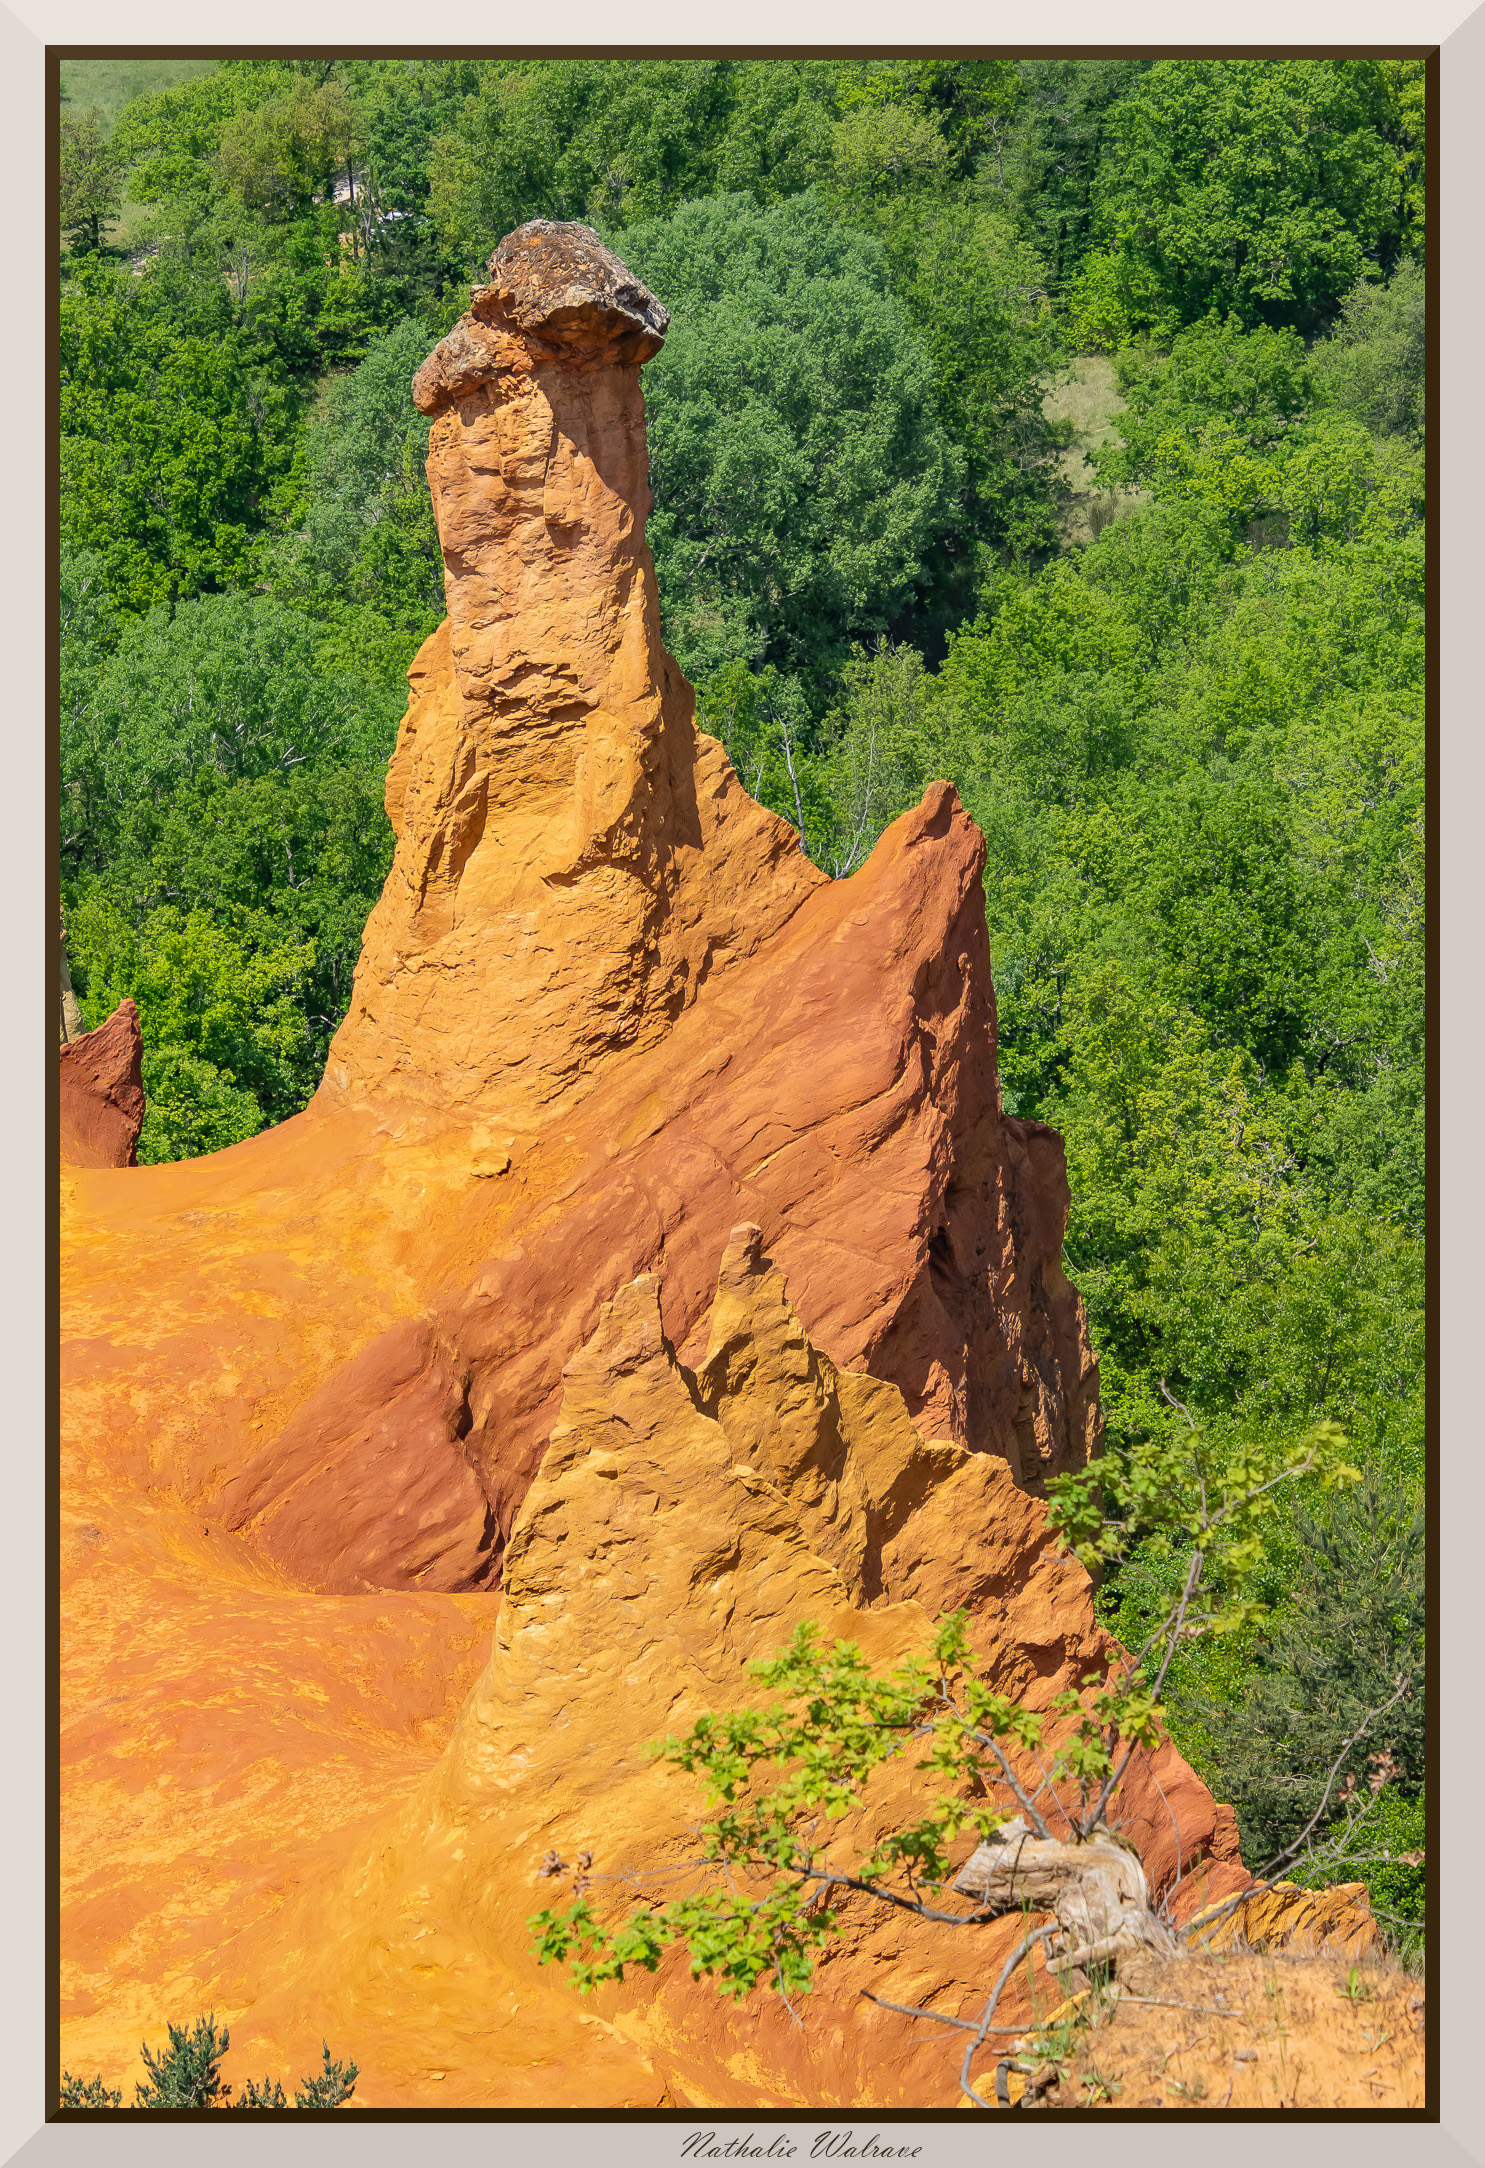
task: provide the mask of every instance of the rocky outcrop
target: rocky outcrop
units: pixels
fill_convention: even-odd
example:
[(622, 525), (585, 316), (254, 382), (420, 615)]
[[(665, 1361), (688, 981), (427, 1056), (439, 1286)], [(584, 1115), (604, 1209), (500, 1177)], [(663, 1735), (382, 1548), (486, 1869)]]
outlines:
[[(601, 1303), (641, 1271), (663, 1273), (666, 1332), (693, 1354), (728, 1227), (749, 1216), (788, 1275), (811, 1332), (842, 1367), (861, 1366), (897, 1384), (924, 1431), (1003, 1458), (1026, 1487), (1039, 1490), (1044, 1471), (1083, 1464), (1097, 1437), (1096, 1373), (1080, 1302), (1060, 1269), (1068, 1197), (1059, 1138), (1039, 1125), (1005, 1123), (998, 1110), (979, 836), (942, 784), (892, 830), (851, 883), (820, 883), (754, 958), (739, 959), (670, 1024), (662, 1043), (610, 1065), (602, 1091), (568, 1112), (554, 1138), (510, 1136), (502, 1248), (462, 1287), (329, 1376), (312, 1402), (230, 1479), (213, 1507), (231, 1528), (253, 1528), (276, 1557), (317, 1586), (471, 1587), (472, 1468), (492, 1518), (480, 1568), (491, 1575), (557, 1413), (565, 1355), (591, 1332)], [(362, 1484), (426, 1498), (433, 1521), (398, 1571), (390, 1563), (399, 1535), (368, 1510), (353, 1522), (323, 1509), (348, 1454), (364, 1465)]]
[(145, 1112), (145, 1096), (142, 1084), (142, 1041), (135, 1002), (126, 998), (103, 1024), (65, 1042), (60, 1048), (60, 1154), (64, 1165), (81, 1168), (132, 1168)]
[[(641, 1271), (662, 1272), (667, 1333), (685, 1348), (707, 1312), (716, 1260), (731, 1224), (751, 1217), (788, 1274), (810, 1331), (837, 1361), (893, 1380), (925, 1431), (1004, 1458), (1027, 1489), (1086, 1460), (1098, 1437), (1097, 1377), (1081, 1305), (1060, 1267), (1068, 1195), (1060, 1138), (1000, 1112), (980, 837), (946, 784), (935, 784), (849, 883), (831, 883), (802, 856), (793, 831), (747, 797), (716, 743), (696, 734), (691, 693), (663, 649), (644, 521), (649, 502), (639, 368), (664, 335), (666, 313), (586, 229), (535, 222), (502, 243), (467, 315), (418, 372), (414, 394), (433, 419), (428, 466), (446, 561), (450, 618), (419, 655), (386, 796), (398, 843), (313, 1114), (326, 1122), (369, 1108), (393, 1129), (463, 1115), (467, 1182), (499, 1181), (499, 1242), (465, 1281), (349, 1359), (230, 1475), (209, 1509), (316, 1588), (495, 1586), (503, 1547), (556, 1415), (562, 1361), (591, 1332), (601, 1303)], [(357, 1512), (326, 1510), (355, 1469)]]
[[(1379, 1946), (1378, 1928), (1364, 1883), (1337, 1884), (1311, 1890), (1283, 1880), (1271, 1888), (1259, 1890), (1231, 1906), (1219, 1903), (1202, 1909), (1191, 1922), (1193, 1948), (1214, 1951), (1245, 1949), (1283, 1950), (1293, 1955), (1312, 1955), (1323, 1951), (1353, 1959), (1373, 1955)], [(1204, 1925), (1204, 1915), (1210, 1914), (1210, 1925)]]
[[(978, 1674), (1031, 1709), (1103, 1672), (1117, 1651), (1096, 1620), (1088, 1576), (1050, 1537), (1042, 1504), (1019, 1489), (1001, 1458), (921, 1436), (895, 1386), (838, 1367), (806, 1336), (781, 1274), (746, 1224), (731, 1233), (698, 1366), (683, 1364), (664, 1333), (660, 1282), (648, 1274), (619, 1289), (564, 1372), (561, 1412), (513, 1527), (492, 1657), (428, 1783), (356, 1849), (336, 1887), (322, 1888), (252, 1956), (257, 1973), (286, 1983), (249, 2014), (264, 2052), (291, 2057), (306, 2021), (348, 2034), (381, 2085), (406, 2062), (398, 2037), (423, 1997), (437, 2001), (463, 2046), (440, 2082), (447, 2105), (485, 2100), (496, 2077), (470, 2043), (478, 1997), (497, 2009), (561, 1985), (536, 1963), (528, 1916), (561, 1889), (537, 1878), (541, 1860), (591, 1854), (589, 1902), (616, 1920), (636, 1895), (662, 1902), (705, 1880), (693, 1825), (706, 1803), (696, 1782), (654, 1760), (648, 1742), (685, 1731), (701, 1714), (758, 1699), (748, 1662), (777, 1651), (805, 1618), (884, 1667), (925, 1650), (939, 1616), (968, 1602)], [(863, 1994), (960, 2013), (979, 2001), (1023, 1929), (1018, 1901), (1004, 1920), (953, 1931), (847, 1893), (801, 2029), (775, 1996), (758, 1994), (741, 2029), (710, 1981), (694, 1982), (680, 1953), (587, 2006), (642, 2054), (674, 2103), (832, 2107), (954, 2106), (958, 2053)], [(1132, 1764), (1112, 1817), (1145, 1858), (1107, 1847), (1158, 1900), (1200, 1859), (1209, 1896), (1243, 1886), (1234, 1825), (1167, 1747)], [(926, 1808), (925, 1782), (910, 1751), (872, 1780), (864, 1812), (837, 1826), (831, 1854), (840, 1866)], [(1024, 1985), (1006, 1998), (1007, 2024), (1025, 2018)]]
[(618, 1051), (655, 1044), (706, 983), (765, 944), (825, 877), (798, 852), (792, 832), (747, 797), (716, 744), (696, 737), (692, 694), (661, 644), (657, 588), (643, 530), (650, 503), (640, 366), (662, 343), (667, 314), (585, 227), (533, 222), (500, 244), (468, 313), (417, 372), (413, 396), (432, 420), (427, 468), (445, 561), (448, 617), (412, 665), (412, 699), (389, 773), (386, 804), (399, 840), (392, 872), (368, 927), (349, 1012), (330, 1052), (322, 1098), (388, 1097), (438, 1107), (491, 1108), (516, 1133), (594, 1090)]

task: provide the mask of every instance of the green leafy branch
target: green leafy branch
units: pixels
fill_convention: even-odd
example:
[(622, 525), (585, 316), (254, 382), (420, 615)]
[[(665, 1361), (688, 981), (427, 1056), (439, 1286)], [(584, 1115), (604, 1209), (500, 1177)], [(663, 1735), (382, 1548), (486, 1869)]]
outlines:
[[(1212, 1442), (1169, 1392), (1180, 1427), (1054, 1484), (1049, 1520), (1063, 1542), (1094, 1570), (1122, 1557), (1134, 1539), (1188, 1553), (1180, 1588), (1140, 1648), (1034, 1711), (978, 1678), (965, 1612), (941, 1621), (929, 1652), (878, 1675), (849, 1641), (822, 1648), (814, 1624), (801, 1623), (784, 1651), (750, 1667), (768, 1704), (699, 1717), (686, 1735), (654, 1743), (650, 1752), (705, 1782), (713, 1815), (699, 1826), (700, 1856), (686, 1865), (701, 1885), (666, 1903), (639, 1897), (618, 1926), (603, 1922), (588, 1901), (587, 1853), (569, 1910), (542, 1909), (531, 1922), (540, 1961), (567, 1964), (581, 1993), (622, 1981), (630, 1967), (655, 1972), (668, 1946), (685, 1947), (693, 1973), (737, 2001), (763, 1981), (785, 1998), (810, 1987), (815, 1959), (836, 1931), (835, 1902), (852, 1892), (944, 1925), (978, 1924), (995, 1915), (995, 1904), (949, 1906), (943, 1899), (957, 1869), (950, 1851), (968, 1830), (984, 1843), (1006, 1820), (995, 1799), (1010, 1796), (1035, 1837), (1050, 1842), (1055, 1818), (1077, 1844), (1108, 1830), (1111, 1807), (1135, 1751), (1155, 1749), (1163, 1732), (1159, 1690), (1181, 1641), (1232, 1630), (1262, 1615), (1252, 1589), (1262, 1554), (1261, 1533), (1286, 1485), (1311, 1477), (1327, 1488), (1355, 1479), (1338, 1426), (1324, 1423), (1300, 1441)], [(836, 1841), (836, 1826), (862, 1812), (876, 1772), (909, 1751), (931, 1794), (922, 1814), (845, 1858)], [(553, 1853), (541, 1872), (566, 1871)]]

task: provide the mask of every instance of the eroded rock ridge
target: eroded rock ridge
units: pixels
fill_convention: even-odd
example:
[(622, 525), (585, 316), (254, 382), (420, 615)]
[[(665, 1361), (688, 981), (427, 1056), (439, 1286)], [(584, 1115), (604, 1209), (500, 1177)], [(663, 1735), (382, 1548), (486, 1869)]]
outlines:
[[(228, 1481), (216, 1506), (312, 1586), (465, 1588), (489, 1584), (557, 1410), (562, 1362), (617, 1287), (663, 1263), (667, 1330), (684, 1347), (704, 1316), (725, 1231), (742, 1215), (756, 1220), (789, 1275), (810, 1330), (837, 1361), (893, 1379), (925, 1431), (1004, 1458), (1025, 1486), (1086, 1460), (1098, 1437), (1096, 1371), (1080, 1302), (1060, 1269), (1068, 1195), (1059, 1138), (1000, 1112), (980, 837), (947, 784), (935, 784), (849, 883), (832, 883), (801, 854), (793, 830), (748, 798), (716, 742), (696, 732), (692, 694), (664, 649), (644, 522), (649, 504), (640, 367), (664, 337), (666, 312), (586, 228), (535, 222), (502, 242), (467, 314), (418, 371), (414, 396), (434, 418), (428, 465), (445, 558), (449, 619), (419, 655), (386, 794), (398, 846), (314, 1112), (373, 1107), (389, 1123), (474, 1122), (483, 1171), (502, 1183), (502, 1242), (468, 1278), (335, 1371)], [(356, 1510), (331, 1510), (355, 1467)]]
[[(562, 1975), (539, 1967), (527, 1922), (537, 1903), (562, 1894), (536, 1878), (541, 1860), (592, 1855), (592, 1901), (607, 1920), (622, 1917), (631, 1896), (661, 1903), (707, 1882), (694, 1827), (705, 1800), (698, 1784), (655, 1760), (649, 1743), (757, 1696), (748, 1663), (777, 1652), (805, 1618), (884, 1668), (925, 1651), (939, 1617), (968, 1608), (978, 1675), (1033, 1710), (1104, 1672), (1119, 1653), (1096, 1619), (1088, 1575), (1049, 1535), (1043, 1506), (1016, 1485), (1004, 1460), (920, 1435), (894, 1385), (838, 1367), (810, 1341), (756, 1225), (731, 1230), (697, 1368), (680, 1361), (663, 1328), (660, 1281), (646, 1273), (618, 1290), (564, 1370), (560, 1415), (514, 1524), (492, 1657), (428, 1781), (266, 1940), (259, 1963), (291, 1984), (265, 1998), (254, 2019), (283, 2056), (296, 2044), (306, 2005), (356, 2038), (370, 2065), (403, 2056), (402, 2029), (425, 1993), (439, 2000), (459, 2101), (477, 2100), (482, 2013), (517, 2006), (541, 2029)], [(679, 2104), (812, 2107), (955, 2106), (958, 2050), (864, 1995), (956, 2013), (975, 2008), (1026, 1927), (1018, 1902), (996, 1923), (959, 1934), (847, 1892), (833, 1907), (837, 1930), (798, 2025), (776, 1995), (757, 1994), (739, 2017), (710, 1981), (693, 1981), (681, 1950), (586, 2005), (635, 2059), (620, 2083)], [(1235, 1826), (1168, 1743), (1133, 1760), (1114, 1808), (1115, 1825), (1144, 1861), (1109, 1844), (1145, 1898), (1168, 1899), (1175, 1918), (1245, 1886)], [(925, 1809), (924, 1783), (911, 1750), (872, 1777), (858, 1813), (831, 1827), (831, 1862), (841, 1870)], [(1030, 2007), (1020, 1985), (1005, 2002), (1006, 2023), (1025, 2022)], [(1037, 1959), (1040, 2006), (1058, 1998)], [(1038, 1889), (1030, 1898), (1034, 1923), (1054, 1909)]]
[(133, 1168), (146, 1109), (142, 1078), (142, 1041), (136, 1004), (127, 997), (99, 1027), (67, 1038), (60, 1047), (60, 1154), (64, 1165), (82, 1168)]

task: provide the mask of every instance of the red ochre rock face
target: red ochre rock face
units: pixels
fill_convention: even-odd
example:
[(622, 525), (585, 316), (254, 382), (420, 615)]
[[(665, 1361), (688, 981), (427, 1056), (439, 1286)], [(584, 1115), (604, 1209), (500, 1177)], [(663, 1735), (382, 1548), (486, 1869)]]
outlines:
[(146, 1107), (142, 1081), (142, 1041), (135, 1002), (126, 998), (102, 1025), (60, 1046), (60, 1154), (65, 1165), (87, 1168), (132, 1168)]
[[(709, 1405), (729, 1284), (767, 1272), (798, 1359), (848, 1404), (891, 1394), (912, 1513), (858, 1501), (856, 1534), (819, 1532), (819, 1441), (773, 1472), (760, 1530), (806, 1564), (745, 1632), (725, 1633), (727, 1570), (714, 1606), (680, 1612), (669, 1642), (726, 1699), (742, 1656), (779, 1644), (823, 1590), (855, 1620), (911, 1599), (913, 1630), (960, 1603), (1033, 1682), (1103, 1646), (1082, 1569), (1052, 1556), (1039, 1497), (1049, 1474), (1083, 1465), (1098, 1443), (1097, 1371), (1081, 1302), (1060, 1267), (1069, 1196), (1060, 1138), (1000, 1111), (980, 836), (946, 783), (934, 784), (849, 881), (831, 882), (801, 855), (792, 829), (747, 797), (663, 645), (650, 553), (641, 365), (665, 334), (665, 312), (586, 229), (536, 222), (503, 242), (467, 314), (418, 371), (414, 395), (433, 419), (428, 466), (446, 564), (447, 620), (419, 652), (386, 791), (397, 847), (318, 1095), (303, 1115), (212, 1158), (140, 1170), (121, 1157), (64, 1169), (64, 1950), (71, 2067), (127, 2067), (143, 2025), (182, 2015), (182, 1980), (242, 2011), (275, 1988), (274, 2039), (320, 2041), (303, 1959), (314, 1932), (269, 1924), (334, 1883), (354, 2005), (356, 1885), (334, 1881), (364, 1836), (405, 1864), (412, 1840), (387, 1834), (407, 1798), (467, 1781), (476, 1704), (502, 1692), (501, 1653), (450, 1735), (528, 1532), (587, 1353), (638, 1302), (646, 1375), (673, 1400), (701, 1379), (672, 1473), (676, 1539), (703, 1541), (725, 1436), (750, 1425), (752, 1465), (785, 1422), (734, 1376)], [(471, 1987), (466, 2101), (653, 2105), (669, 2082), (625, 2015), (591, 2035), (558, 1981), (520, 1984), (541, 2023), (493, 2035)], [(1147, 1840), (1234, 1866), (1230, 1820), (1171, 1751)], [(565, 1655), (546, 1758), (591, 1764), (613, 1718), (611, 1665), (572, 1670)], [(420, 1960), (391, 1959), (391, 2003), (425, 2061), (453, 2053), (419, 2001)], [(697, 2096), (763, 2101), (788, 2060), (722, 2076), (720, 2031)], [(395, 2025), (378, 2043), (389, 2099), (423, 2100)], [(576, 1589), (602, 1517), (572, 1521), (557, 1579)], [(535, 1901), (468, 1844), (504, 1892), (482, 1919)], [(581, 1610), (595, 1647), (616, 1629), (604, 1607)], [(916, 2098), (908, 2061), (875, 2098)], [(759, 1231), (746, 1259), (727, 1247), (739, 1222)], [(630, 1728), (668, 1721), (652, 1694)], [(521, 1828), (551, 1817), (538, 1787)]]
[[(767, 944), (735, 958), (646, 1040), (610, 1058), (602, 1086), (574, 1092), (548, 1127), (499, 1133), (506, 1172), (469, 1176), (509, 1193), (504, 1239), (469, 1278), (329, 1372), (315, 1394), (231, 1476), (206, 1510), (256, 1537), (296, 1575), (324, 1588), (486, 1586), (557, 1413), (562, 1364), (616, 1288), (647, 1269), (662, 1274), (667, 1332), (684, 1350), (702, 1325), (726, 1232), (741, 1215), (761, 1225), (812, 1333), (837, 1361), (892, 1379), (925, 1431), (1002, 1457), (1031, 1489), (1052, 1469), (1083, 1465), (1097, 1433), (1096, 1375), (1081, 1306), (1059, 1267), (1067, 1194), (1060, 1140), (1039, 1125), (1005, 1122), (998, 1111), (979, 837), (943, 784), (892, 830), (855, 880), (813, 883)], [(358, 1497), (354, 1517), (328, 1509), (343, 1468), (356, 1465)], [(428, 1508), (411, 1517), (400, 1502), (415, 1494)]]

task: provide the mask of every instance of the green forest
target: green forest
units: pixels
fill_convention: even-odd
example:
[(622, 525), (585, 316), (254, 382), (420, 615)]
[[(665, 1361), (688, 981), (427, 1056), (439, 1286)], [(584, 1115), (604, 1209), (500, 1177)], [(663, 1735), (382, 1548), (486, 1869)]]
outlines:
[[(1341, 1502), (1304, 1494), (1265, 1539), (1265, 1620), (1177, 1663), (1166, 1690), (1174, 1736), (1238, 1818), (1254, 1867), (1313, 1813), (1338, 1744), (1406, 1663), (1415, 1689), (1355, 1757), (1390, 1755), (1371, 1897), (1396, 1939), (1415, 1944), (1423, 1921), (1424, 1031), (1424, 63), (1415, 60), (838, 60), (64, 63), (61, 172), (61, 868), (71, 968), (88, 1027), (131, 994), (142, 1016), (149, 1162), (221, 1149), (303, 1108), (316, 1085), (392, 850), (381, 792), (414, 651), (443, 615), (442, 570), (408, 380), (509, 228), (536, 215), (590, 222), (671, 310), (672, 333), (646, 373), (656, 563), (666, 636), (747, 788), (793, 824), (813, 861), (844, 877), (933, 777), (948, 776), (982, 829), (1005, 1107), (1063, 1131), (1073, 1198), (1066, 1265), (1088, 1303), (1113, 1454), (1192, 1418), (1234, 1440), (1337, 1421), (1365, 1478)], [(1179, 1566), (1152, 1538), (1103, 1587), (1112, 1625), (1129, 1634)]]

